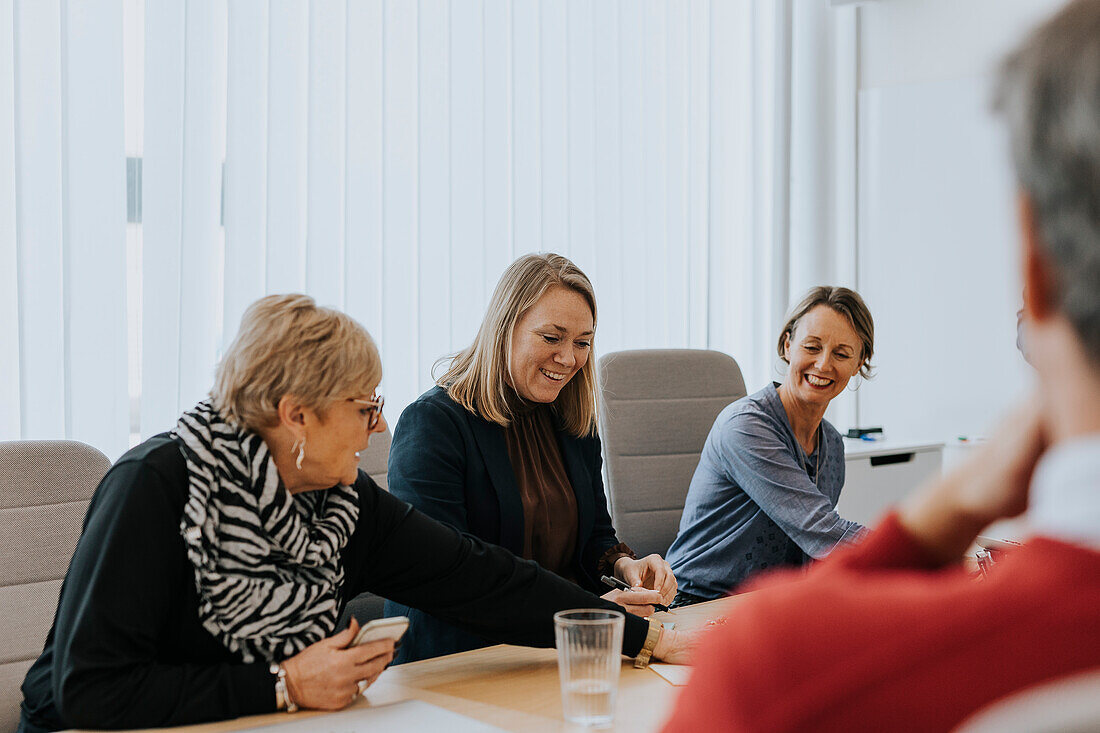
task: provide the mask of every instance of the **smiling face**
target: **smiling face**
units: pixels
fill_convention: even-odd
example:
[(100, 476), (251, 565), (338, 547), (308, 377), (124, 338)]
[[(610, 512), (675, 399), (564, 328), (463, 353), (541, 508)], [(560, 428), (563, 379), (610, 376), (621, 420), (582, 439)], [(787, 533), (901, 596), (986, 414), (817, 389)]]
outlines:
[(861, 342), (854, 328), (845, 316), (824, 305), (819, 305), (806, 313), (797, 323), (793, 332), (786, 338), (785, 357), (790, 366), (784, 385), (787, 392), (798, 401), (818, 406), (823, 408), (842, 391), (861, 366)]
[(578, 293), (565, 287), (556, 286), (549, 289), (536, 303), (521, 316), (514, 328), (510, 358), (510, 382), (518, 394), (526, 400), (539, 403), (551, 403), (557, 398), (561, 390), (584, 366), (589, 358), (594, 330), (593, 314), (584, 297)]
[(385, 431), (387, 423), (380, 414), (374, 425), (373, 407), (354, 401), (358, 399), (372, 401), (373, 389), (365, 394), (332, 403), (325, 411), (323, 416), (314, 410), (303, 409), (305, 440), (305, 453), (300, 474), (308, 486), (328, 488), (339, 484), (350, 485), (358, 478), (359, 453), (367, 448), (370, 434)]

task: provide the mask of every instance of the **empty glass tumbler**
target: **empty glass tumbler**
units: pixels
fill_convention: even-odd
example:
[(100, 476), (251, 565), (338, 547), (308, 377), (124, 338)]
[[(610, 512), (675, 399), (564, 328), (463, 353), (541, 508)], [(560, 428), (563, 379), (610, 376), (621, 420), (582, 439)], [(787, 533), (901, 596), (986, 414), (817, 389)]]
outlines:
[(554, 616), (559, 673), (564, 717), (566, 721), (587, 726), (610, 726), (613, 718), (621, 664), (621, 648), (625, 621), (622, 612), (594, 609), (579, 609), (558, 612)]

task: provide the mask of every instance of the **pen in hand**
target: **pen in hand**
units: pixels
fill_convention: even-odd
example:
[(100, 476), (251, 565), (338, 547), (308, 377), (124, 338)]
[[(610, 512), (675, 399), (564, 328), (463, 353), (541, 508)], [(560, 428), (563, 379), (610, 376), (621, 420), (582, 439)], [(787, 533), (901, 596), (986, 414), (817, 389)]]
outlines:
[[(606, 575), (602, 575), (600, 580), (606, 585), (616, 590), (627, 591), (633, 590), (631, 586), (625, 582), (617, 578)], [(671, 612), (668, 606), (661, 604), (649, 604), (654, 606), (655, 611), (666, 612)]]

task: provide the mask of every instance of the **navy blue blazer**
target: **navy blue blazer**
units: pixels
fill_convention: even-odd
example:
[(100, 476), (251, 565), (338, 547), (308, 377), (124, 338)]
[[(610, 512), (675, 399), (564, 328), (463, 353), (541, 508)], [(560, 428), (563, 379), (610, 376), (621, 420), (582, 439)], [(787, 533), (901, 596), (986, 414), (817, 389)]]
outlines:
[[(486, 420), (459, 405), (438, 385), (425, 393), (403, 411), (394, 432), (388, 464), (389, 491), (428, 515), (520, 556), (524, 545), (524, 518), (522, 502), (501, 426)], [(560, 429), (557, 433), (563, 462), (575, 495), (578, 515), (577, 546), (572, 568), (579, 585), (599, 595), (607, 591), (600, 582), (597, 566), (604, 553), (618, 542), (607, 508), (602, 479), (601, 443), (598, 437), (577, 438)], [(385, 615), (408, 615), (412, 621), (395, 660), (400, 663), (482, 647), (494, 642), (467, 633), (424, 612), (387, 601)], [(445, 597), (437, 602), (446, 605)]]

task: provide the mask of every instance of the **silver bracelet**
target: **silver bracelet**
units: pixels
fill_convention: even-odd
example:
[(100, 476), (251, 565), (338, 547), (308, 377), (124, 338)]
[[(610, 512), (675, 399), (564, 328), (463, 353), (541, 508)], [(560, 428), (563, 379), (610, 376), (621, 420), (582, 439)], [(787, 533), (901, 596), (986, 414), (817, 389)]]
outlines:
[(276, 700), (278, 709), (284, 709), (289, 713), (293, 713), (297, 711), (298, 707), (291, 698), (286, 679), (286, 671), (284, 667), (277, 663), (272, 663), (269, 667), (269, 672), (277, 677), (275, 682)]

